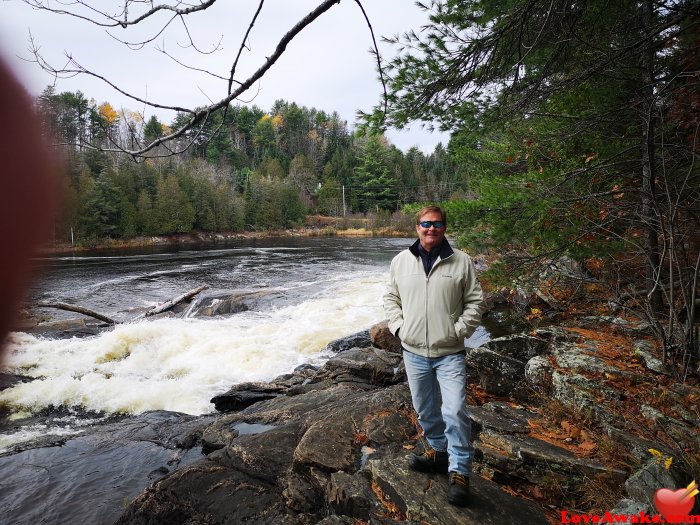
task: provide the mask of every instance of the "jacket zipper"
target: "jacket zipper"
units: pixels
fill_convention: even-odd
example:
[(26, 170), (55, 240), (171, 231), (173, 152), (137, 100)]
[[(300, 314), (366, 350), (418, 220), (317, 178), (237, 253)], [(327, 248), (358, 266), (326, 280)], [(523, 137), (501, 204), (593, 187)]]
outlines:
[(435, 260), (435, 262), (426, 277), (425, 307), (426, 337), (426, 341), (425, 341), (427, 352), (427, 357), (430, 357), (431, 352), (431, 348), (429, 342), (429, 321), (428, 323), (429, 315), (429, 302), (428, 300), (430, 275), (432, 274), (434, 270), (441, 261), (441, 259)]
[(426, 338), (425, 342), (427, 351), (427, 357), (430, 357), (430, 353), (431, 351), (429, 343), (429, 328), (428, 305), (429, 273), (426, 277), (425, 303), (425, 313), (424, 317), (426, 325), (426, 331), (425, 329)]

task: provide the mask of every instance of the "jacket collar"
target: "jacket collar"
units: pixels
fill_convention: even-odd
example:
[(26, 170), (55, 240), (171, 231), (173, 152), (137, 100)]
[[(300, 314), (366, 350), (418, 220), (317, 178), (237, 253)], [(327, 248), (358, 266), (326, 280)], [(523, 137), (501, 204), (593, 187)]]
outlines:
[[(439, 254), (441, 261), (451, 256), (454, 252), (446, 238), (442, 241)], [(420, 257), (419, 247), (420, 243), (420, 240), (416, 240), (409, 248), (409, 249), (414, 256)]]

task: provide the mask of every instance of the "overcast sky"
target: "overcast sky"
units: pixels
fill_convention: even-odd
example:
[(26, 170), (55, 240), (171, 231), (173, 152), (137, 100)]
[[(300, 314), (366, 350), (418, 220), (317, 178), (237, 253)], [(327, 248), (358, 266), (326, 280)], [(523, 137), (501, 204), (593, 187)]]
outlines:
[[(83, 66), (107, 77), (126, 91), (155, 102), (188, 107), (200, 106), (222, 99), (226, 93), (226, 81), (183, 68), (151, 45), (140, 50), (131, 50), (111, 37), (104, 29), (70, 17), (34, 10), (19, 0), (0, 0), (0, 50), (30, 92), (36, 96), (53, 80), (35, 65), (19, 59), (27, 56), (29, 30), (47, 59), (56, 64), (65, 63), (67, 52)], [(382, 90), (375, 68), (375, 59), (368, 51), (372, 43), (370, 32), (359, 7), (353, 0), (342, 0), (294, 39), (280, 59), (255, 87), (241, 97), (241, 102), (269, 110), (275, 100), (282, 99), (329, 112), (337, 111), (352, 127), (357, 109), (368, 111), (379, 102)], [(181, 23), (174, 22), (154, 41), (183, 63), (227, 77), (250, 20), (258, 5), (258, 0), (219, 0), (209, 10), (188, 16), (188, 28), (197, 46), (203, 51), (219, 50), (206, 55), (184, 47), (189, 41)], [(237, 79), (244, 80), (261, 65), (264, 58), (272, 53), (280, 37), (320, 2), (312, 0), (266, 0), (249, 40), (250, 50), (245, 50), (238, 67)], [(379, 41), (380, 36), (388, 36), (414, 28), (418, 30), (427, 20), (426, 14), (410, 0), (365, 0), (363, 4), (372, 25), (384, 58), (392, 57), (393, 49)], [(109, 101), (113, 106), (156, 115), (162, 122), (169, 123), (174, 115), (147, 108), (120, 95), (98, 80), (83, 76), (59, 81), (58, 92), (80, 90), (98, 103)], [(390, 141), (405, 151), (412, 145), (430, 153), (438, 142), (447, 143), (449, 137), (442, 133), (430, 133), (415, 123), (409, 131), (386, 133)], [(126, 31), (120, 29), (108, 30), (117, 38), (135, 42), (154, 35), (169, 17), (163, 15), (147, 26)], [(98, 0), (95, 5), (118, 5), (114, 2)]]

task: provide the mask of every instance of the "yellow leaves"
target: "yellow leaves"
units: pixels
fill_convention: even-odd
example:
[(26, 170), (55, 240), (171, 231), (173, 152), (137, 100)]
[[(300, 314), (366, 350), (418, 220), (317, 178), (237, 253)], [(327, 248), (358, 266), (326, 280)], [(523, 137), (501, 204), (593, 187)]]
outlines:
[(654, 458), (657, 463), (662, 464), (666, 470), (670, 469), (673, 459), (671, 456), (665, 456), (661, 451), (651, 448), (647, 450)]
[[(272, 123), (275, 128), (277, 128), (281, 127), (284, 123), (284, 119), (282, 115), (275, 115), (272, 119)], [(268, 118), (270, 117), (266, 115)]]
[(110, 126), (116, 123), (119, 118), (117, 111), (107, 102), (103, 102), (98, 108), (99, 113), (106, 122)]
[(132, 123), (139, 124), (143, 123), (144, 119), (142, 115), (140, 113), (132, 111), (125, 111), (124, 115), (128, 121)]
[(265, 122), (271, 119), (270, 115), (268, 114), (264, 114), (258, 122), (260, 123)]
[(530, 313), (524, 318), (528, 321), (530, 321), (542, 319), (542, 310), (538, 308), (532, 308), (530, 309)]

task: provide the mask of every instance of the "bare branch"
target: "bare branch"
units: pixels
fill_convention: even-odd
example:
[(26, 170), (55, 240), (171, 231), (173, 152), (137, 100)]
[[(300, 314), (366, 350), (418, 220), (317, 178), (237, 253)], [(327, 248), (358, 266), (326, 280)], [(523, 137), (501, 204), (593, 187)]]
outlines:
[[(183, 9), (173, 6), (162, 4), (154, 6), (143, 14), (131, 20), (128, 19), (128, 12), (125, 5), (124, 10), (120, 13), (113, 15), (95, 8), (92, 6), (80, 0), (73, 3), (92, 11), (98, 16), (107, 20), (107, 22), (101, 21), (96, 18), (83, 15), (70, 11), (51, 7), (49, 0), (22, 0), (28, 5), (37, 10), (49, 11), (56, 14), (69, 16), (87, 21), (95, 25), (103, 27), (120, 27), (125, 28), (136, 25), (146, 20), (163, 11), (170, 11), (176, 16), (181, 16), (208, 9), (217, 1), (215, 0), (208, 0), (197, 5), (193, 5)], [(177, 2), (176, 5), (182, 5), (182, 2)], [(121, 20), (117, 17), (125, 17)]]
[[(179, 60), (171, 54), (165, 50), (165, 48), (160, 46), (156, 46), (156, 50), (166, 56), (179, 65), (188, 70), (200, 72), (213, 77), (221, 80), (228, 81), (229, 79), (227, 78), (207, 70), (188, 65)], [(234, 82), (240, 84), (240, 82), (234, 80)]]
[(120, 43), (123, 44), (132, 50), (138, 50), (142, 49), (145, 45), (152, 42), (162, 34), (170, 25), (177, 15), (173, 15), (160, 29), (155, 35), (147, 39), (140, 42), (130, 42), (121, 39), (112, 34), (110, 31), (105, 31), (109, 36)]
[(372, 26), (363, 6), (359, 0), (355, 0), (356, 3), (360, 8), (368, 26), (372, 37), (373, 45), (373, 54), (376, 56), (378, 71), (383, 88), (383, 97), (384, 103), (383, 114), (385, 119), (388, 109), (388, 97), (387, 88), (384, 76), (381, 58)]
[[(325, 0), (290, 29), (279, 41), (274, 51), (257, 70), (234, 91), (228, 92), (226, 97), (203, 108), (197, 109), (192, 109), (179, 106), (156, 103), (135, 95), (124, 90), (104, 76), (88, 69), (79, 64), (72, 56), (67, 55), (67, 64), (61, 68), (54, 68), (41, 55), (39, 47), (32, 42), (32, 47), (31, 51), (37, 63), (46, 71), (56, 78), (67, 78), (82, 74), (98, 79), (128, 98), (149, 107), (183, 113), (192, 115), (186, 125), (156, 140), (150, 144), (134, 149), (119, 148), (115, 149), (108, 149), (87, 145), (85, 146), (110, 152), (124, 152), (135, 158), (142, 157), (148, 152), (159, 146), (182, 136), (189, 130), (207, 121), (211, 114), (228, 106), (230, 102), (236, 99), (262, 78), (267, 71), (274, 65), (284, 52), (288, 44), (304, 29), (334, 5), (340, 3), (340, 0)], [(204, 5), (209, 6), (215, 2), (210, 1), (195, 10), (201, 10)], [(182, 10), (184, 14), (192, 11)], [(201, 134), (201, 127), (197, 134)], [(156, 8), (150, 11), (155, 12)]]
[(257, 9), (241, 42), (241, 45), (238, 52), (231, 69), (229, 80), (227, 93), (230, 94), (234, 80), (235, 71), (239, 60), (243, 50), (246, 46), (246, 43), (249, 37), (250, 31), (251, 31), (264, 4), (264, 0), (261, 0)]

